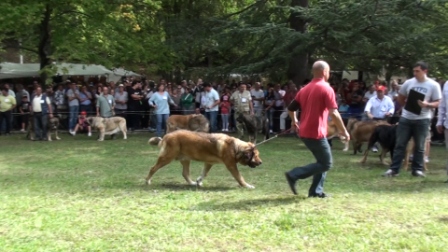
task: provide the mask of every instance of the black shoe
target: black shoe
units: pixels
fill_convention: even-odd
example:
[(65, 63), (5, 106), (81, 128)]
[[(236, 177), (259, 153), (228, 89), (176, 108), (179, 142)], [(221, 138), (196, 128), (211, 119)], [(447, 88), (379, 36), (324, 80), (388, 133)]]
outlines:
[(295, 187), (296, 181), (295, 181), (291, 178), (287, 172), (285, 172), (285, 176), (289, 186), (294, 195), (297, 195), (297, 192)]
[(308, 196), (308, 197), (313, 198), (326, 198), (330, 197), (330, 196), (324, 193), (319, 193), (321, 194), (313, 194)]

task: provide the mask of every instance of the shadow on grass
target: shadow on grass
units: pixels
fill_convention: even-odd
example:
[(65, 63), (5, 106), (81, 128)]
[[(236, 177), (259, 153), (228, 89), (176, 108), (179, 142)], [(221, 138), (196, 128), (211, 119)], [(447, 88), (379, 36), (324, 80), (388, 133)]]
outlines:
[(164, 184), (152, 185), (148, 185), (151, 186), (151, 189), (163, 189), (175, 191), (189, 191), (193, 190), (202, 191), (227, 191), (234, 190), (236, 189), (231, 187), (217, 186), (209, 186), (199, 187), (186, 184), (174, 184), (162, 183)]
[(287, 205), (301, 202), (305, 198), (294, 196), (287, 197), (267, 198), (248, 199), (231, 202), (223, 202), (218, 200), (214, 200), (202, 203), (196, 205), (197, 209), (202, 210), (227, 211), (230, 209), (237, 210), (251, 210), (256, 208), (265, 207), (277, 207), (281, 205)]

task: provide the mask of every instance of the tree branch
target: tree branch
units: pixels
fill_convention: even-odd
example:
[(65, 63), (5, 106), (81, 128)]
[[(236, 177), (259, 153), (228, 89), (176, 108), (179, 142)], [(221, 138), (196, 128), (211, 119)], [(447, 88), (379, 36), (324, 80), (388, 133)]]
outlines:
[(33, 49), (31, 48), (18, 45), (8, 44), (10, 45), (6, 45), (2, 46), (2, 49), (14, 49), (23, 50), (38, 54), (38, 51), (35, 49)]
[(56, 17), (59, 17), (65, 14), (76, 14), (84, 16), (90, 18), (92, 18), (92, 16), (90, 16), (90, 15), (79, 11), (71, 10), (66, 10), (68, 11), (64, 11), (57, 14)]
[(233, 16), (238, 15), (254, 7), (259, 4), (265, 3), (268, 1), (266, 0), (259, 0), (254, 3), (239, 11), (233, 13), (227, 14), (229, 15), (224, 16), (224, 18), (228, 18)]

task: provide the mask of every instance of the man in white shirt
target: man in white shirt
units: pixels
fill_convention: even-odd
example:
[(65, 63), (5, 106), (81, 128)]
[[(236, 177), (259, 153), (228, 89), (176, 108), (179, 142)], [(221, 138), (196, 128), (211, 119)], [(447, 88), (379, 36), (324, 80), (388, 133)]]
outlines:
[(209, 120), (211, 133), (216, 132), (217, 124), (217, 119), (219, 108), (219, 106), (220, 100), (218, 92), (212, 87), (210, 83), (207, 82), (203, 84), (204, 90), (204, 94), (203, 98), (205, 98), (204, 101), (205, 117)]
[[(369, 120), (384, 120), (393, 115), (395, 110), (393, 101), (389, 96), (385, 96), (386, 87), (382, 86), (378, 86), (376, 91), (376, 95), (372, 97), (368, 100), (364, 111), (365, 111), (366, 115)], [(378, 152), (378, 148), (377, 148), (376, 143), (372, 148), (372, 152)]]
[[(400, 88), (397, 100), (403, 106), (402, 114), (398, 124), (396, 142), (393, 159), (389, 169), (384, 174), (384, 176), (394, 176), (398, 175), (404, 158), (407, 145), (412, 136), (415, 143), (415, 147), (412, 164), (412, 175), (418, 177), (426, 177), (423, 172), (424, 158), (424, 147), (428, 132), (432, 115), (432, 109), (438, 107), (441, 97), (441, 89), (439, 83), (427, 77), (428, 65), (424, 62), (420, 61), (415, 64), (413, 70), (414, 78), (407, 80)], [(412, 102), (408, 98), (411, 90), (419, 93), (424, 96), (423, 100), (419, 100), (415, 103), (421, 108), (421, 111), (414, 111), (414, 113), (406, 109), (405, 103)]]
[(33, 113), (34, 127), (36, 139), (45, 141), (48, 140), (47, 137), (48, 117), (53, 118), (51, 102), (49, 98), (46, 94), (42, 94), (42, 90), (40, 86), (35, 89), (35, 94), (32, 99), (30, 111)]
[(264, 91), (259, 87), (261, 86), (260, 82), (256, 82), (253, 89), (250, 91), (252, 98), (253, 102), (254, 112), (256, 117), (261, 117), (263, 109), (264, 93)]
[[(437, 130), (439, 134), (443, 134), (444, 132), (445, 138), (445, 143), (447, 151), (448, 149), (448, 81), (443, 85), (442, 96), (438, 108), (438, 120), (436, 126)], [(448, 172), (448, 158), (447, 161), (446, 166), (447, 174)], [(444, 183), (448, 183), (448, 179), (447, 181)]]

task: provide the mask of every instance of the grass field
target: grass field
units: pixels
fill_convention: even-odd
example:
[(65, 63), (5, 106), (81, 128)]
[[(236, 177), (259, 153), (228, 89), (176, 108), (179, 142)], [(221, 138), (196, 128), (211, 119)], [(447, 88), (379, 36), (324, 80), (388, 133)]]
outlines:
[[(180, 164), (176, 162), (160, 170), (153, 178), (151, 186), (144, 185), (144, 179), (157, 154), (157, 147), (147, 145), (149, 133), (131, 134), (128, 140), (117, 139), (98, 143), (93, 137), (61, 135), (64, 140), (52, 142), (25, 142), (23, 134), (0, 138), (0, 251), (358, 251), (448, 251), (448, 184), (441, 183), (446, 179), (444, 168), (446, 153), (442, 147), (433, 147), (426, 179), (414, 178), (403, 171), (398, 178), (384, 178), (380, 176), (386, 169), (372, 153), (365, 166), (359, 164), (360, 157), (341, 151), (341, 144), (336, 140), (333, 151), (335, 167), (328, 174), (325, 189), (333, 197), (326, 199), (306, 198), (310, 180), (299, 183), (299, 196), (293, 196), (285, 181), (283, 173), (295, 166), (310, 163), (313, 159), (299, 139), (282, 137), (260, 146), (263, 165), (255, 169), (239, 167), (246, 181), (255, 186), (254, 190), (240, 188), (223, 165), (215, 166), (205, 180), (203, 189), (186, 185), (181, 173)], [(196, 179), (202, 168), (202, 164), (193, 162), (192, 177)]]

